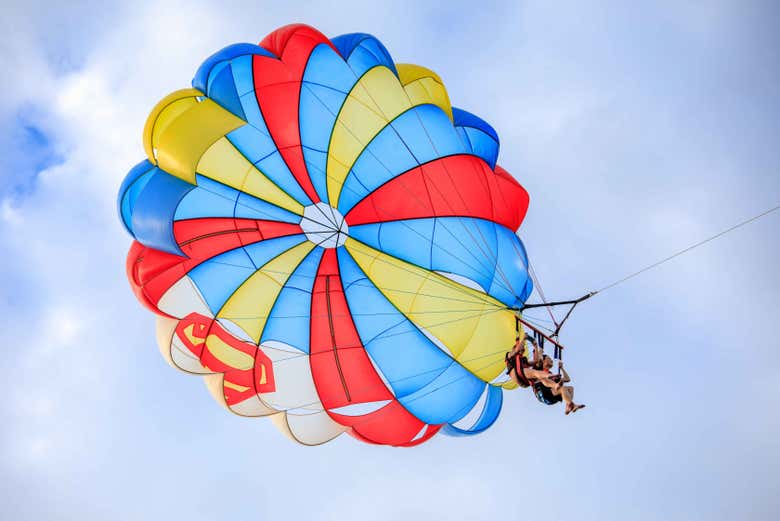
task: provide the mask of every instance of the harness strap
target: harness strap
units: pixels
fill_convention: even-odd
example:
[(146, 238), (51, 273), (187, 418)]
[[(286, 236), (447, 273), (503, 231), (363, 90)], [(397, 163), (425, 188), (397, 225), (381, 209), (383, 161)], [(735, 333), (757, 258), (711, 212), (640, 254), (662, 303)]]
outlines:
[(530, 387), (532, 384), (529, 378), (525, 374), (524, 369), (525, 365), (524, 360), (518, 352), (515, 361), (515, 369), (518, 379), (521, 383), (525, 384), (526, 387)]
[(534, 337), (536, 341), (537, 345), (542, 352), (543, 354), (544, 348), (545, 337), (538, 331), (534, 331)]
[(521, 353), (517, 353), (514, 357), (510, 358), (507, 353), (505, 356), (505, 361), (507, 369), (506, 374), (510, 375), (513, 368), (521, 386), (522, 387), (530, 387), (532, 384), (531, 380), (524, 373), (525, 361)]

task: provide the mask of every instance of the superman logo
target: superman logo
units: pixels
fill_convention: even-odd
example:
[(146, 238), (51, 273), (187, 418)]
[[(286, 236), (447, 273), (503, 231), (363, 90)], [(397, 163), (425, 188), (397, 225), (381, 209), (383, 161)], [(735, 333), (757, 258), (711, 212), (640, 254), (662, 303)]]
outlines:
[(272, 361), (259, 347), (252, 343), (238, 339), (228, 331), (216, 320), (197, 313), (191, 313), (179, 321), (175, 332), (186, 348), (199, 359), (202, 365), (208, 370), (224, 374), (223, 392), (227, 405), (235, 405), (257, 394), (275, 391), (275, 385)]

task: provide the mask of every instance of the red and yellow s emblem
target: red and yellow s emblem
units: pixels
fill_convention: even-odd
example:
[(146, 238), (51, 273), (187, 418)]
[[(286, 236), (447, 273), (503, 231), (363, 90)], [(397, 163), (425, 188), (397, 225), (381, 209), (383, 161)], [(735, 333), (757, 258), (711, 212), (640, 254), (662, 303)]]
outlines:
[(257, 394), (275, 391), (275, 385), (272, 360), (257, 346), (237, 338), (221, 326), (218, 321), (197, 313), (191, 313), (179, 321), (175, 332), (186, 348), (196, 356), (204, 367), (212, 371), (224, 374), (223, 392), (227, 405), (233, 405), (239, 403)]

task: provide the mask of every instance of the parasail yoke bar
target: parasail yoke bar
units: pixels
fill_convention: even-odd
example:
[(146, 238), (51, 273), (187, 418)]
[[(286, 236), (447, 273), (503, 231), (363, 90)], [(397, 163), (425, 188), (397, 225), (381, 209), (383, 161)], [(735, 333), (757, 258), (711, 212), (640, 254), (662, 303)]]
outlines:
[[(530, 329), (536, 332), (546, 340), (554, 345), (561, 350), (565, 347), (552, 338), (557, 338), (561, 328), (570, 315), (574, 308), (579, 303), (588, 299), (598, 293), (598, 291), (593, 291), (577, 299), (544, 303), (523, 305), (519, 308), (509, 308), (516, 312), (516, 317), (518, 321)], [(550, 335), (546, 334), (538, 328), (531, 324), (519, 315), (526, 309), (545, 307), (557, 306), (560, 305), (572, 305), (564, 318), (560, 323), (556, 323), (556, 331)]]
[(556, 346), (563, 351), (564, 346), (557, 341), (553, 339), (538, 328), (528, 322), (522, 318), (518, 317), (519, 322), (525, 326), (541, 335), (545, 340), (551, 343)]
[(591, 297), (597, 293), (595, 290), (577, 299), (565, 301), (559, 301), (546, 303), (528, 304), (524, 304), (523, 306), (516, 310), (521, 312), (527, 309), (537, 308), (542, 307), (549, 307), (563, 305), (570, 305), (577, 304)]

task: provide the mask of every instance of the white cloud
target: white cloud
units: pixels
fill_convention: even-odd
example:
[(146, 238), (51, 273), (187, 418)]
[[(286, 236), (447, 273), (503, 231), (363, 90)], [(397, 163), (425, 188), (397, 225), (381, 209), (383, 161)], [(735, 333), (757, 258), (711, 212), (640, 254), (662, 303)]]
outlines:
[(0, 214), (3, 220), (7, 225), (14, 226), (19, 226), (22, 222), (21, 217), (18, 212), (13, 206), (11, 199), (3, 199), (1, 205), (2, 210)]

